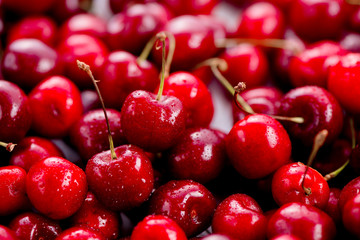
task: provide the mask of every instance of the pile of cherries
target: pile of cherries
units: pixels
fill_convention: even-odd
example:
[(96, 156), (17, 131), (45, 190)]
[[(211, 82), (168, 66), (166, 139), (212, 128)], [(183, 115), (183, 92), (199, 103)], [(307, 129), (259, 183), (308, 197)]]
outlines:
[[(69, 240), (75, 239), (190, 240), (302, 240), (360, 239), (360, 58), (360, 2), (356, 0), (112, 0), (105, 1), (76, 0), (1, 0), (0, 5), (0, 27), (1, 49), (0, 92), (0, 240), (24, 239)], [(228, 105), (233, 111), (233, 127), (223, 132), (223, 126), (212, 122), (214, 115), (219, 116)], [(208, 85), (223, 95), (223, 106), (215, 105)], [(109, 14), (96, 14), (99, 4), (109, 8)]]

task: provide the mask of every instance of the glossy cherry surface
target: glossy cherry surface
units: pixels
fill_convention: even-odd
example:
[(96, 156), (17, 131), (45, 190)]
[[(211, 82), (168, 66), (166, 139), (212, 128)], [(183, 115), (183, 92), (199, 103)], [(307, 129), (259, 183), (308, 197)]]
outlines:
[(250, 240), (251, 239), (264, 239), (266, 235), (266, 227), (267, 221), (260, 207), (256, 201), (248, 195), (242, 194), (234, 194), (222, 201), (216, 209), (212, 222), (212, 228), (215, 233), (223, 233), (238, 239)]
[(33, 165), (30, 169), (26, 177), (26, 192), (33, 206), (42, 214), (53, 219), (64, 219), (74, 214), (82, 205), (86, 196), (87, 188), (86, 176), (83, 170), (74, 164), (67, 160), (59, 157), (49, 157)]
[(279, 235), (270, 239), (271, 240), (301, 240), (301, 239), (293, 235), (284, 234), (280, 234), (282, 235)]
[(218, 0), (162, 0), (162, 1), (165, 5), (169, 7), (169, 9), (177, 15), (191, 14), (192, 15), (206, 14), (210, 14), (213, 9), (218, 2)]
[(5, 226), (1, 225), (0, 226), (0, 238), (6, 240), (18, 240), (17, 236), (15, 235), (14, 231), (13, 231)]
[(47, 10), (50, 9), (51, 5), (57, 0), (45, 0), (47, 1), (41, 0), (35, 0), (30, 2), (26, 0), (4, 0), (3, 2), (2, 0), (3, 7), (14, 12), (22, 15), (43, 13)]
[(215, 233), (211, 234), (201, 238), (198, 239), (202, 240), (236, 240), (236, 239), (227, 235), (223, 234), (220, 234)]
[(106, 238), (104, 237), (99, 233), (93, 230), (87, 228), (79, 227), (72, 227), (62, 232), (56, 239), (57, 240), (101, 240), (105, 240)]
[(339, 199), (341, 192), (341, 190), (337, 188), (330, 188), (330, 193), (328, 203), (325, 209), (324, 210), (333, 220), (336, 223), (340, 223), (341, 221), (341, 216), (342, 216), (339, 204)]
[(209, 190), (199, 183), (189, 180), (173, 180), (159, 187), (153, 194), (150, 200), (150, 204), (149, 213), (157, 215), (163, 215), (172, 219), (183, 229), (188, 237), (201, 232), (207, 228), (211, 221), (216, 205), (215, 199)]
[(358, 238), (360, 237), (359, 222), (360, 224), (360, 196), (358, 193), (356, 196), (347, 201), (342, 211), (342, 220), (345, 227), (348, 231)]
[(63, 22), (65, 21), (72, 16), (80, 13), (84, 13), (85, 11), (83, 8), (82, 3), (87, 2), (83, 0), (57, 0), (55, 1), (54, 1), (50, 10), (50, 14), (59, 22)]
[(347, 202), (348, 201), (360, 193), (360, 177), (357, 177), (345, 185), (341, 191), (341, 193), (339, 199), (339, 206), (341, 210), (342, 210)]
[(255, 179), (265, 177), (283, 165), (289, 160), (291, 152), (291, 143), (287, 133), (280, 123), (271, 117), (260, 114), (253, 114), (255, 115), (250, 115), (239, 121), (234, 125), (225, 140), (226, 144), (226, 150), (232, 164), (239, 173), (246, 178)]

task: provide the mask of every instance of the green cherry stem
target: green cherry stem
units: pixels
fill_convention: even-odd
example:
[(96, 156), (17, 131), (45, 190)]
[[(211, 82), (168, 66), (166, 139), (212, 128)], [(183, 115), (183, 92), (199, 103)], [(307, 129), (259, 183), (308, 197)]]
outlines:
[[(162, 67), (160, 83), (159, 90), (156, 99), (158, 101), (160, 101), (162, 96), (164, 85), (165, 78), (166, 64), (166, 54), (165, 50), (166, 48), (165, 43), (166, 45), (165, 39), (166, 41), (166, 37), (165, 33), (161, 32), (163, 33), (158, 33), (157, 36), (158, 42), (159, 40), (162, 44), (161, 49), (162, 47)], [(156, 46), (156, 49), (159, 49), (160, 47), (161, 46)]]
[(105, 117), (108, 131), (108, 137), (110, 148), (111, 154), (111, 158), (113, 159), (117, 159), (116, 153), (115, 153), (113, 140), (112, 138), (110, 126), (106, 110), (104, 102), (99, 89), (97, 85), (97, 82), (99, 82), (99, 80), (96, 80), (93, 75), (89, 65), (85, 64), (85, 63), (78, 60), (77, 59), (77, 64), (79, 68), (79, 69), (84, 71), (88, 74), (92, 81), (94, 85), (100, 100)]
[(2, 142), (0, 140), (0, 146), (5, 147), (8, 152), (12, 152), (15, 147), (17, 144), (11, 143), (12, 142), (8, 143)]

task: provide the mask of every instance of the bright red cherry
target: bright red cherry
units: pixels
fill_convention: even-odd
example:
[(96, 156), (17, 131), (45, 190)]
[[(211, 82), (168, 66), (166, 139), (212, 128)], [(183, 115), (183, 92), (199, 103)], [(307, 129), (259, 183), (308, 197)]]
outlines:
[(131, 235), (130, 240), (188, 240), (184, 232), (175, 221), (165, 216), (159, 215), (149, 215), (136, 225)]
[(342, 210), (347, 202), (348, 201), (353, 198), (360, 193), (360, 177), (357, 177), (345, 185), (341, 191), (341, 193), (339, 199), (339, 206), (341, 210)]
[(10, 214), (14, 213), (22, 209), (28, 202), (26, 195), (26, 190), (25, 186), (26, 182), (26, 174), (25, 170), (19, 167), (15, 166), (6, 166), (4, 167), (0, 167), (0, 216), (6, 216)]
[(20, 141), (12, 153), (10, 160), (10, 164), (18, 166), (24, 169), (27, 173), (31, 166), (45, 158), (54, 156), (63, 157), (61, 150), (53, 143), (49, 140), (39, 137), (26, 137)]
[(5, 9), (10, 10), (16, 13), (23, 14), (21, 15), (32, 14), (45, 13), (51, 6), (56, 0), (45, 0), (47, 1), (41, 0), (28, 1), (26, 0), (2, 0), (2, 4)]
[(229, 133), (225, 140), (227, 153), (235, 169), (243, 176), (247, 178), (254, 179), (265, 177), (283, 165), (289, 160), (291, 152), (291, 143), (287, 133), (280, 123), (271, 117), (260, 114), (254, 114), (246, 117), (235, 124)]
[(61, 76), (53, 76), (43, 80), (29, 93), (29, 99), (33, 115), (32, 129), (43, 136), (54, 138), (58, 138), (66, 136), (71, 126), (81, 117), (83, 109), (82, 108), (80, 91), (73, 82), (66, 78)]
[(266, 227), (267, 221), (260, 207), (256, 201), (248, 195), (242, 194), (234, 194), (222, 201), (216, 209), (212, 222), (212, 228), (215, 233), (223, 233), (238, 239), (250, 240), (251, 239), (264, 239), (266, 235)]
[(183, 229), (187, 236), (191, 236), (201, 232), (207, 228), (210, 223), (212, 217), (216, 206), (216, 202), (215, 199), (209, 190), (202, 185), (191, 180), (175, 180), (167, 183), (158, 188), (153, 194), (150, 200), (150, 204), (149, 213), (157, 215), (163, 215), (172, 219)]
[(270, 239), (271, 240), (301, 240), (301, 239), (293, 235), (283, 234), (276, 236)]
[(32, 115), (29, 101), (23, 90), (16, 85), (8, 81), (4, 80), (0, 80), (0, 120), (0, 125), (2, 126), (0, 129), (0, 137), (1, 141), (8, 142), (18, 142), (25, 136), (31, 125), (32, 119)]
[(300, 239), (315, 240), (329, 240), (333, 239), (336, 233), (336, 228), (334, 223), (328, 215), (317, 208), (312, 206), (301, 203), (288, 203), (279, 208), (273, 215), (268, 223), (267, 232), (268, 239), (281, 234), (290, 234), (300, 238)]
[(105, 240), (106, 238), (104, 237), (98, 232), (97, 231), (82, 227), (72, 227), (62, 232), (56, 239), (57, 240)]
[(206, 14), (210, 14), (218, 2), (218, 0), (160, 0), (167, 6), (168, 6), (171, 11), (177, 15), (183, 15), (188, 14), (193, 15)]
[(30, 212), (26, 212), (17, 216), (10, 222), (9, 227), (15, 232), (16, 236), (20, 239), (42, 239), (53, 240), (60, 234), (62, 230), (58, 222), (47, 218), (39, 214)]
[(116, 159), (112, 159), (110, 150), (99, 153), (93, 156), (88, 162), (86, 168), (86, 173), (90, 190), (94, 193), (98, 200), (111, 210), (118, 211), (129, 210), (132, 208), (139, 206), (148, 199), (153, 189), (154, 180), (153, 171), (151, 163), (143, 150), (133, 145), (122, 145), (122, 146), (115, 148)]
[(356, 196), (347, 201), (342, 211), (342, 220), (345, 227), (351, 233), (358, 238), (360, 237), (359, 222), (360, 224), (360, 194), (357, 194)]
[(1, 66), (1, 70), (4, 77), (24, 88), (32, 89), (37, 84), (45, 78), (53, 75), (62, 74), (62, 68), (59, 59), (58, 53), (53, 49), (40, 40), (31, 38), (25, 38), (16, 40), (9, 44), (6, 49), (3, 56)]
[(87, 189), (86, 175), (85, 175), (84, 171), (74, 164), (60, 157), (49, 157), (33, 165), (28, 172), (26, 179), (26, 192), (33, 206), (42, 214), (53, 219), (64, 219), (74, 214), (82, 205), (86, 195)]
[(325, 209), (324, 210), (333, 220), (336, 223), (340, 223), (341, 221), (341, 212), (339, 204), (339, 199), (341, 192), (341, 190), (337, 188), (330, 188), (330, 193), (328, 203)]
[(6, 240), (18, 240), (17, 236), (15, 235), (14, 231), (13, 231), (10, 229), (2, 225), (0, 225), (0, 238)]

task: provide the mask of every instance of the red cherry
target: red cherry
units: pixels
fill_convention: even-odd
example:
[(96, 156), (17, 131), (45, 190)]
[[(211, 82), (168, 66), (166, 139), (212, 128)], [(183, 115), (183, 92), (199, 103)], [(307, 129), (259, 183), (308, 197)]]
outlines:
[(136, 225), (133, 231), (129, 240), (188, 240), (184, 232), (175, 221), (165, 216), (159, 215), (149, 215)]
[(31, 89), (43, 79), (50, 76), (62, 73), (62, 69), (57, 52), (38, 39), (33, 39), (28, 38), (24, 39), (19, 39), (14, 41), (7, 46), (2, 60), (1, 67), (2, 72), (5, 78), (21, 86), (22, 87)]
[(254, 114), (246, 117), (235, 124), (229, 133), (225, 140), (227, 153), (235, 169), (243, 176), (247, 178), (254, 179), (265, 177), (283, 165), (289, 160), (291, 152), (291, 143), (288, 134), (279, 122), (269, 116), (260, 114)]
[(163, 215), (172, 219), (183, 229), (187, 236), (194, 235), (201, 232), (207, 228), (210, 223), (213, 214), (216, 206), (216, 202), (211, 192), (202, 185), (191, 180), (175, 180), (167, 183), (158, 188), (153, 194), (150, 200), (150, 204), (149, 213), (157, 215)]
[(113, 13), (118, 13), (122, 11), (123, 11), (123, 10), (128, 3), (128, 1), (126, 0), (109, 0), (109, 4), (111, 9)]
[(193, 15), (206, 14), (210, 14), (215, 6), (218, 4), (218, 0), (162, 0), (162, 1), (165, 5), (169, 7), (169, 9), (177, 15), (183, 15), (188, 14)]
[(91, 81), (89, 81), (87, 74), (86, 74), (79, 70), (76, 64), (76, 60), (79, 60), (91, 65), (95, 76), (98, 76), (101, 67), (104, 63), (105, 59), (108, 54), (107, 48), (103, 42), (97, 38), (88, 35), (82, 34), (73, 34), (66, 38), (58, 45), (57, 49), (60, 55), (61, 61), (64, 66), (64, 75), (70, 78), (74, 82), (81, 88), (91, 87), (92, 85)]
[(26, 191), (29, 198), (34, 207), (42, 214), (53, 219), (64, 219), (74, 214), (82, 205), (86, 195), (87, 187), (86, 177), (84, 171), (69, 161), (59, 157), (49, 157), (33, 165), (28, 172), (26, 179)]
[(267, 232), (268, 239), (281, 234), (290, 234), (300, 238), (300, 239), (315, 240), (328, 240), (333, 239), (336, 234), (336, 228), (334, 223), (328, 215), (317, 208), (312, 206), (299, 203), (288, 203), (279, 208), (271, 218), (268, 223)]
[(342, 48), (350, 52), (354, 52), (359, 53), (360, 51), (360, 34), (356, 32), (348, 32), (344, 34), (343, 34), (341, 39), (339, 40), (339, 44), (340, 44)]
[(19, 239), (42, 239), (53, 240), (60, 234), (62, 230), (59, 224), (55, 221), (47, 218), (35, 213), (30, 212), (26, 212), (21, 214), (17, 216), (11, 221), (9, 225)]
[(347, 19), (349, 23), (351, 29), (358, 32), (360, 29), (360, 7), (356, 7), (356, 5), (350, 5), (351, 13), (350, 17)]
[(195, 239), (206, 240), (236, 240), (236, 239), (227, 235), (223, 234), (219, 234), (213, 233), (215, 234), (211, 234), (201, 238), (197, 238)]
[(15, 166), (6, 166), (4, 167), (0, 167), (0, 216), (6, 216), (10, 214), (14, 213), (26, 206), (28, 202), (26, 195), (25, 180), (26, 182), (26, 174), (25, 170), (19, 167)]
[(301, 240), (301, 239), (293, 235), (283, 234), (281, 235), (279, 235), (275, 237), (270, 239), (271, 240)]
[(340, 223), (341, 221), (341, 211), (339, 205), (339, 199), (341, 192), (341, 190), (337, 188), (330, 188), (330, 193), (328, 202), (326, 207), (324, 210), (333, 220), (336, 223)]
[(26, 137), (20, 141), (12, 153), (10, 160), (10, 164), (18, 166), (24, 169), (27, 173), (31, 166), (45, 158), (54, 156), (63, 157), (63, 155), (61, 151), (55, 144), (48, 140), (44, 138), (38, 137)]
[(99, 201), (103, 203), (108, 208), (115, 211), (120, 211), (127, 210), (139, 206), (148, 199), (153, 189), (154, 179), (151, 163), (143, 150), (133, 145), (125, 145), (115, 148), (116, 159), (112, 159), (110, 150), (99, 153), (93, 156), (88, 162), (86, 168), (86, 173), (89, 187)]
[(2, 126), (0, 129), (0, 136), (1, 141), (10, 142), (18, 142), (25, 136), (31, 125), (32, 117), (30, 105), (27, 97), (23, 91), (16, 85), (10, 82), (4, 80), (0, 80), (0, 107), (1, 111), (0, 118), (0, 125)]
[(4, 0), (2, 1), (3, 7), (16, 13), (23, 14), (21, 15), (30, 14), (45, 13), (51, 6), (56, 0), (45, 0), (47, 1), (41, 0), (28, 1), (26, 0)]
[(50, 14), (59, 22), (63, 22), (67, 19), (76, 14), (82, 13), (86, 11), (81, 7), (81, 4), (87, 1), (79, 0), (56, 0), (52, 5), (51, 10), (50, 8), (51, 13)]
[(345, 227), (351, 233), (358, 238), (360, 237), (359, 222), (360, 224), (360, 213), (359, 215), (360, 209), (360, 195), (358, 194), (349, 200), (348, 200), (344, 206), (342, 213), (342, 220)]
[(89, 229), (81, 227), (72, 227), (62, 232), (56, 239), (57, 240), (101, 240), (105, 240), (105, 237), (104, 237), (99, 233), (94, 230)]
[[(306, 173), (305, 180), (304, 178), (304, 174), (306, 170), (307, 166), (299, 162), (297, 163), (291, 163), (283, 166), (276, 171), (273, 177), (272, 184), (272, 194), (277, 204), (281, 206), (287, 203), (296, 202), (300, 202), (305, 204), (312, 205), (321, 209), (325, 209), (328, 203), (330, 191), (328, 184), (325, 180), (322, 175), (313, 168), (309, 167)], [(308, 189), (306, 192), (304, 188)]]
[(223, 233), (233, 237), (246, 240), (251, 239), (264, 239), (266, 235), (266, 227), (267, 221), (260, 207), (256, 201), (252, 198), (244, 194), (234, 194), (222, 201), (216, 209), (212, 222), (212, 228), (215, 233)]
[(0, 225), (0, 238), (6, 240), (18, 240), (17, 236), (15, 235), (14, 231), (13, 231), (10, 229), (2, 225)]
[(38, 133), (46, 137), (57, 138), (66, 136), (70, 128), (82, 115), (82, 108), (80, 92), (73, 82), (64, 77), (58, 76), (53, 76), (43, 80), (29, 93), (29, 99), (33, 115), (32, 129)]
[(357, 177), (345, 185), (342, 190), (339, 199), (339, 206), (341, 210), (342, 210), (347, 202), (348, 201), (360, 193), (360, 177)]

